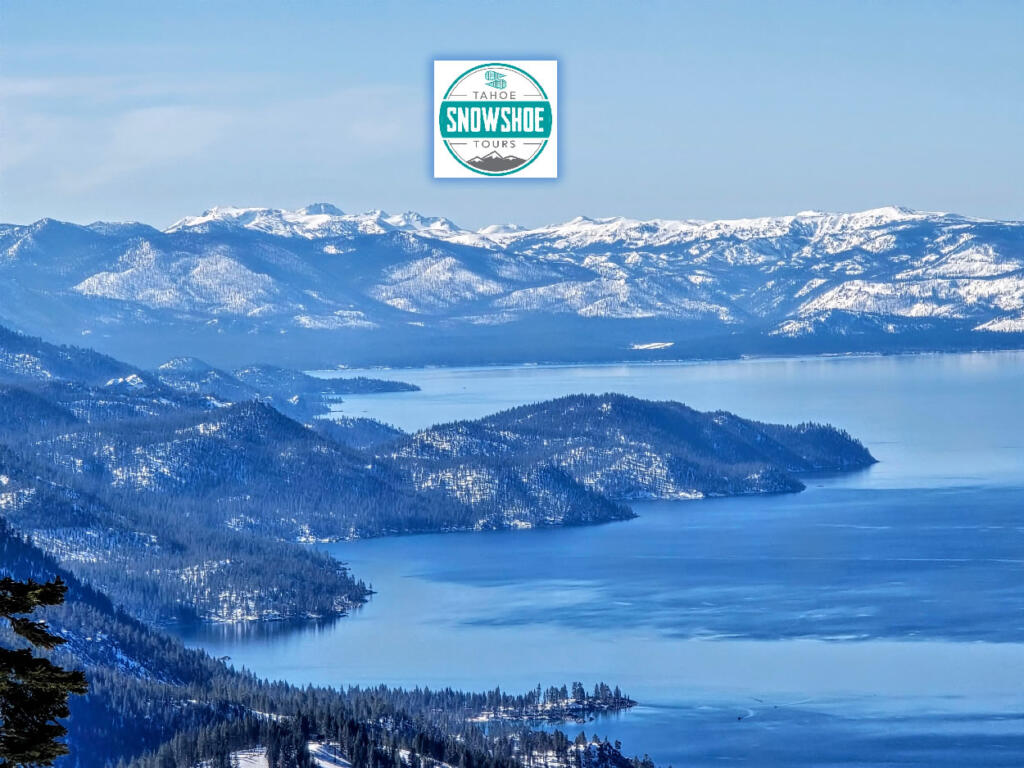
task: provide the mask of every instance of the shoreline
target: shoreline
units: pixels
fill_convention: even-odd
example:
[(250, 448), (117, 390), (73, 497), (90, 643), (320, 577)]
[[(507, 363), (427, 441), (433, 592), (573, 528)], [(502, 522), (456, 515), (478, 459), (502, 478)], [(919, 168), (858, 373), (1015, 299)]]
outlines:
[[(626, 359), (588, 362), (546, 361), (527, 361), (516, 363), (481, 363), (470, 365), (455, 365), (435, 364), (416, 366), (356, 366), (350, 367), (340, 364), (335, 368), (313, 368), (303, 370), (309, 375), (325, 379), (348, 377), (361, 372), (382, 371), (494, 371), (536, 368), (553, 369), (608, 368), (623, 366), (647, 367), (670, 366), (695, 366), (730, 363), (837, 361), (888, 358), (959, 357), (969, 355), (1024, 355), (1024, 348), (993, 349), (989, 348), (958, 350), (928, 350), (889, 352), (833, 352), (813, 354), (758, 354), (723, 357), (700, 357), (662, 358), (651, 360), (630, 360)], [(355, 396), (398, 394), (422, 390), (364, 393)]]

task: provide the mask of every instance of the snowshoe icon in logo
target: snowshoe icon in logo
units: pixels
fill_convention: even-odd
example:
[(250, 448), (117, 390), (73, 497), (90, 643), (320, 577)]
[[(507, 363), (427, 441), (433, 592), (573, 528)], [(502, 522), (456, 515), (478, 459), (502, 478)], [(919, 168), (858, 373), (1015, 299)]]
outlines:
[(515, 174), (537, 178), (555, 178), (557, 174), (555, 90), (557, 86), (557, 63), (553, 61), (481, 62), (435, 61), (435, 105), (436, 109), (434, 175), (439, 178), (484, 176), (505, 177)]
[(501, 89), (505, 89), (507, 86), (507, 81), (501, 77), (501, 73), (494, 70), (489, 70), (485, 72), (485, 79), (490, 87)]

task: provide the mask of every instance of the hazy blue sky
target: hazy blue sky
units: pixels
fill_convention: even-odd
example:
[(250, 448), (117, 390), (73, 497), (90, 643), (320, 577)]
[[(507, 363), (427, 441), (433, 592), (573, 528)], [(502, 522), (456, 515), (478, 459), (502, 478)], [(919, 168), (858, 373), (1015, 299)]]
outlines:
[[(892, 203), (1003, 218), (1024, 219), (1024, 2), (827, 2), (585, 3), (581, 2), (291, 3), (85, 3), (0, 1), (0, 221), (26, 222), (46, 215), (71, 220), (138, 219), (161, 225), (218, 204), (294, 207), (325, 199), (347, 210), (413, 210), (449, 216), (465, 226), (508, 221), (539, 225), (581, 214), (713, 218), (792, 213), (803, 209), (852, 210)], [(556, 58), (560, 60), (561, 178), (556, 181), (496, 180), (436, 181), (429, 177), (429, 64), (433, 58)]]

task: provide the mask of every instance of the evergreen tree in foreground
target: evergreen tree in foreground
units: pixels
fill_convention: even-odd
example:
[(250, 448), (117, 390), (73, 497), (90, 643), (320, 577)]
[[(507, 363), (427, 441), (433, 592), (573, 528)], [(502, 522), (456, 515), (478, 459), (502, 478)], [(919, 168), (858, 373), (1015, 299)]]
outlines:
[[(66, 729), (56, 721), (69, 715), (67, 700), (71, 693), (84, 694), (87, 690), (86, 678), (81, 671), (66, 670), (43, 658), (34, 656), (29, 649), (12, 650), (0, 647), (0, 768), (51, 765), (56, 758), (68, 752), (67, 747), (58, 740), (66, 734)], [(7, 619), (15, 633), (40, 649), (51, 650), (64, 643), (64, 639), (50, 633), (45, 622), (32, 620), (22, 614), (30, 614), (38, 607), (62, 604), (67, 588), (59, 578), (43, 584), (32, 580), (24, 583), (4, 577), (0, 582), (0, 617)]]

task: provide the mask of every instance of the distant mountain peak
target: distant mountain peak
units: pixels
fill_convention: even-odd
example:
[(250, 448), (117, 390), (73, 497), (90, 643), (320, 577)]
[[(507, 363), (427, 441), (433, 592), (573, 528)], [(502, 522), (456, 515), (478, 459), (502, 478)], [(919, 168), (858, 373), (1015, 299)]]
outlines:
[(343, 216), (344, 211), (330, 203), (321, 202), (308, 205), (299, 212), (308, 215), (320, 215)]
[(503, 224), (496, 224), (488, 225), (477, 230), (477, 234), (486, 235), (504, 234), (522, 231), (526, 229), (524, 226), (512, 223), (505, 223)]

